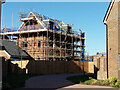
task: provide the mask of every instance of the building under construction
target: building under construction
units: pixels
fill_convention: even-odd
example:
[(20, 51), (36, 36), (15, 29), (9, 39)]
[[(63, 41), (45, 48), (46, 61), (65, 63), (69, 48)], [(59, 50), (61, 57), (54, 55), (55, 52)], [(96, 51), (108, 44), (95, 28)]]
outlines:
[(8, 37), (9, 40), (14, 41), (15, 41), (17, 45), (27, 52), (30, 56), (36, 60), (52, 60), (50, 61), (59, 60), (67, 60), (65, 61), (74, 60), (84, 60), (85, 44), (85, 33), (83, 33), (80, 29), (79, 33), (72, 30), (72, 25), (68, 24), (65, 24), (61, 21), (54, 19), (52, 19), (43, 15), (38, 14), (34, 12), (29, 12), (28, 14), (26, 13), (21, 13), (20, 16), (20, 21), (22, 21), (22, 25), (20, 26), (18, 30), (4, 28), (2, 32), (3, 39), (5, 39)]

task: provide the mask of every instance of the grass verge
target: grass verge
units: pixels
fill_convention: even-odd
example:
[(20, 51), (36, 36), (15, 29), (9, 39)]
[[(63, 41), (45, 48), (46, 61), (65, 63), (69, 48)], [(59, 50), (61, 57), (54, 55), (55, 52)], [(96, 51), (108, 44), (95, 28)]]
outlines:
[(70, 81), (71, 81), (71, 82), (76, 84), (79, 83), (86, 82), (84, 81), (90, 80), (90, 76), (92, 79), (93, 75), (84, 75), (86, 76), (82, 75), (78, 75), (80, 76), (72, 76), (65, 78)]
[(88, 75), (82, 76), (84, 75), (78, 75), (80, 76), (75, 76), (67, 77), (66, 79), (72, 82), (73, 83), (77, 84), (82, 83), (80, 84), (94, 85), (106, 86), (110, 86), (118, 88), (120, 88), (120, 80), (118, 80), (114, 77), (109, 78), (104, 80), (98, 80), (93, 78), (93, 76)]

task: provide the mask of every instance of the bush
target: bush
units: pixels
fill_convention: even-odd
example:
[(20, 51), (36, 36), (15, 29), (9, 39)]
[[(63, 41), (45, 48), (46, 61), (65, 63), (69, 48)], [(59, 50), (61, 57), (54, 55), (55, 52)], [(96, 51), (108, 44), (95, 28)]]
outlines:
[(88, 81), (83, 82), (88, 85), (91, 84), (92, 81), (90, 80), (86, 80)]
[(117, 78), (116, 77), (112, 77), (108, 79), (109, 81), (109, 83), (116, 82), (117, 82)]
[(95, 79), (91, 79), (91, 84), (94, 85), (98, 83), (99, 82)]
[(116, 81), (117, 83), (117, 78), (116, 77), (112, 77), (108, 79), (110, 84), (110, 86), (115, 86)]
[(89, 77), (90, 80), (94, 78), (90, 77)]
[(120, 87), (120, 80), (119, 80), (115, 83), (115, 87)]
[(102, 81), (101, 84), (102, 85), (108, 86), (109, 85), (109, 81), (110, 80), (106, 79)]
[(99, 83), (98, 80), (94, 79), (90, 79), (92, 80), (88, 80), (84, 82), (85, 84), (90, 85), (88, 84), (92, 85), (95, 85)]
[(112, 86), (116, 87), (120, 87), (120, 80), (116, 80), (118, 79), (116, 77), (112, 77), (108, 79), (102, 80), (97, 80), (93, 78), (90, 76), (71, 76), (73, 77), (68, 77), (67, 80), (71, 81), (78, 84), (79, 83), (81, 83), (89, 85), (98, 85), (107, 86), (111, 86), (114, 87)]
[(11, 86), (8, 82), (4, 82), (6, 83), (3, 83), (2, 87), (4, 87), (4, 89), (12, 88), (11, 87)]

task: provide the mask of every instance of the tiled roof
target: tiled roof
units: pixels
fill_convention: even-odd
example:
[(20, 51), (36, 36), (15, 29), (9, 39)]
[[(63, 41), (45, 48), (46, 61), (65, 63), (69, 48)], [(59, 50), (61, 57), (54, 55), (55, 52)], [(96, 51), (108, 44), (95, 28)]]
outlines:
[(4, 47), (5, 48), (0, 48), (1, 49), (5, 49), (6, 52), (7, 50), (7, 52), (11, 57), (12, 58), (22, 58), (20, 57), (27, 59), (29, 58), (29, 55), (18, 46), (17, 46), (15, 42), (6, 40), (0, 40), (0, 47)]

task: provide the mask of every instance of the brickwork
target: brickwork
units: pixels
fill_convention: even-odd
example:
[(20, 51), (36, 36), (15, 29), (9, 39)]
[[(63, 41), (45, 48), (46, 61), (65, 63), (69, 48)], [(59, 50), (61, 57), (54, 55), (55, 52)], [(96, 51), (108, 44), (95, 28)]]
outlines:
[(107, 64), (106, 55), (98, 54), (96, 55), (94, 55), (93, 58), (94, 65), (94, 69), (97, 79), (103, 80), (107, 78)]
[(106, 60), (106, 56), (104, 55), (105, 56), (101, 56), (100, 59), (100, 67), (98, 72), (97, 73), (97, 79), (103, 80), (107, 79), (107, 67)]
[(108, 47), (107, 45), (108, 54), (107, 52), (108, 58), (108, 78), (111, 77), (117, 77), (118, 79), (118, 54), (120, 50), (119, 51), (120, 47), (119, 49), (120, 44), (119, 46), (119, 39), (120, 41), (119, 36), (119, 31), (120, 33), (118, 26), (118, 9), (119, 5), (118, 7), (118, 2), (114, 2), (113, 6), (111, 10), (106, 23), (107, 25), (107, 36), (108, 38), (107, 43)]
[(100, 68), (99, 66), (100, 58), (102, 55), (103, 54), (98, 54), (93, 56), (93, 60), (95, 67), (95, 71)]

